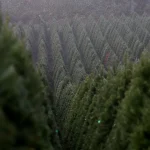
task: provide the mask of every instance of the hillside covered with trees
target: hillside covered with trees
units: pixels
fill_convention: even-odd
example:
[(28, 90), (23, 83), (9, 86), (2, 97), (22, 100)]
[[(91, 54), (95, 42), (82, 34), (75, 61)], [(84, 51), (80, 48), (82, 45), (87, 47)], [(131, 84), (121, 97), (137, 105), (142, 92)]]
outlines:
[(1, 88), (0, 97), (0, 149), (3, 150), (150, 150), (150, 48), (150, 4), (148, 0), (139, 1), (129, 0), (125, 1), (111, 0), (93, 0), (71, 1), (63, 0), (62, 2), (46, 1), (39, 2), (33, 0), (23, 1), (14, 0), (2, 1), (2, 10), (11, 16), (5, 21), (0, 21), (0, 90)]

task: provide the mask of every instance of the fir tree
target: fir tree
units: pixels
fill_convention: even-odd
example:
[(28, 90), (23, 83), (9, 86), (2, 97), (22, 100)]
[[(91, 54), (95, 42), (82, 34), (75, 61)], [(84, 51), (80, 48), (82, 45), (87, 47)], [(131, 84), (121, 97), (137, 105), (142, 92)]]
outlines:
[(7, 24), (2, 25), (2, 21), (0, 24), (0, 73), (1, 71), (0, 82), (1, 91), (0, 95), (1, 99), (0, 112), (0, 118), (1, 122), (0, 127), (1, 136), (0, 141), (0, 148), (3, 150), (7, 149), (16, 150), (25, 149), (23, 150), (34, 149), (44, 150), (47, 149), (52, 150), (53, 148), (49, 138), (50, 132), (47, 122), (47, 117), (45, 114), (45, 108), (43, 104), (45, 103), (46, 99), (44, 92), (44, 88), (37, 73), (35, 71), (31, 63), (30, 57), (28, 55), (25, 51), (25, 49), (21, 41), (19, 42), (14, 36), (11, 31), (9, 31)]

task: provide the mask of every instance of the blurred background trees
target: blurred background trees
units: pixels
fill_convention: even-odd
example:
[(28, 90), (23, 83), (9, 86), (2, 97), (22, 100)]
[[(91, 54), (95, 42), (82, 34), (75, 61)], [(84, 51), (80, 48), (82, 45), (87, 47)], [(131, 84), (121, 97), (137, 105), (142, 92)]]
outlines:
[(45, 19), (45, 20), (49, 20), (52, 18), (61, 19), (64, 17), (69, 17), (71, 18), (77, 14), (82, 15), (87, 15), (92, 14), (96, 16), (105, 15), (105, 16), (109, 16), (112, 14), (116, 15), (114, 16), (119, 16), (123, 14), (129, 15), (134, 12), (139, 13), (137, 14), (142, 15), (144, 13), (150, 14), (150, 0), (121, 0), (123, 1), (117, 0), (54, 0), (5, 0), (1, 0), (3, 12), (8, 13), (9, 13), (11, 20), (17, 22), (21, 20), (25, 23), (29, 22), (33, 17), (37, 22), (38, 18), (38, 14), (42, 15)]

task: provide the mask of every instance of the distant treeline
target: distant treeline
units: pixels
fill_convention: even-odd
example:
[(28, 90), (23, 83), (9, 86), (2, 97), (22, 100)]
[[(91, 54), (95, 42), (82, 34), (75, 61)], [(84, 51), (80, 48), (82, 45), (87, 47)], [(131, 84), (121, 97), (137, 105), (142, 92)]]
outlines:
[(2, 0), (2, 8), (4, 13), (8, 12), (12, 21), (15, 22), (21, 21), (25, 23), (27, 23), (32, 20), (34, 20), (34, 22), (38, 22), (38, 16), (40, 15), (47, 21), (52, 19), (53, 18), (57, 19), (61, 19), (65, 17), (71, 18), (77, 14), (81, 16), (87, 16), (91, 14), (96, 17), (98, 17), (101, 15), (105, 15), (103, 16), (108, 17), (111, 15), (119, 16), (123, 14), (130, 16), (133, 12), (135, 12), (140, 15), (143, 15), (144, 13), (149, 15), (150, 13), (150, 1), (148, 0), (120, 0), (122, 1), (116, 0), (75, 0), (77, 1), (71, 0), (42, 0), (44, 1), (36, 0), (12, 0), (14, 1), (6, 0)]

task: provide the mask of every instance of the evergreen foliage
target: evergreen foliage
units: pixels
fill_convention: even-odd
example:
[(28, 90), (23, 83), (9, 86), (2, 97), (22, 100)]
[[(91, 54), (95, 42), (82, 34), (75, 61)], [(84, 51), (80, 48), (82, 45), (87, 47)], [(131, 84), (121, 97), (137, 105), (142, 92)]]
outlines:
[[(140, 58), (141, 54), (144, 50), (149, 48), (150, 43), (149, 39), (150, 33), (148, 27), (149, 17), (145, 16), (146, 15), (140, 16), (134, 12), (130, 17), (123, 15), (119, 17), (111, 16), (108, 18), (101, 16), (97, 19), (91, 15), (87, 18), (83, 18), (79, 16), (75, 16), (74, 18), (70, 19), (66, 18), (59, 21), (54, 19), (53, 23), (43, 22), (39, 24), (27, 25), (26, 24), (24, 28), (21, 22), (14, 29), (19, 38), (23, 35), (26, 35), (25, 39), (26, 47), (31, 50), (33, 60), (34, 64), (38, 63), (38, 51), (41, 39), (43, 39), (46, 46), (46, 56), (47, 54), (49, 73), (47, 74), (53, 74), (55, 64), (53, 51), (56, 47), (52, 47), (53, 35), (53, 30), (56, 30), (59, 45), (60, 49), (60, 53), (64, 68), (67, 75), (73, 83), (78, 84), (85, 78), (86, 74), (94, 73), (99, 74), (111, 68), (117, 68), (118, 65), (121, 64), (125, 53), (128, 53), (131, 60), (136, 61)], [(51, 82), (53, 82), (53, 78), (50, 78)], [(55, 25), (55, 28), (51, 27)]]
[(92, 43), (91, 42), (90, 38), (88, 36), (83, 24), (80, 22), (80, 18), (76, 18), (78, 17), (74, 18), (73, 23), (73, 28), (74, 34), (76, 38), (77, 47), (79, 50), (81, 57), (83, 60), (86, 72), (89, 73), (94, 72), (92, 73), (96, 72), (96, 73), (100, 72), (101, 68), (101, 62), (98, 56), (95, 51)]
[(64, 58), (65, 63), (69, 71), (71, 78), (72, 76), (72, 82), (73, 80), (76, 84), (77, 83), (81, 82), (84, 78), (84, 77), (86, 74), (84, 67), (81, 60), (81, 57), (78, 50), (76, 46), (75, 39), (75, 37), (74, 37), (72, 29), (69, 23), (69, 21), (65, 20), (64, 21), (63, 26), (61, 22), (62, 30), (60, 33), (60, 37), (62, 42), (63, 49), (62, 54)]
[[(53, 145), (52, 140), (52, 129), (51, 123), (48, 124), (48, 117), (46, 113), (47, 106), (43, 105), (48, 102), (47, 96), (45, 94), (45, 90), (39, 76), (35, 71), (31, 63), (30, 57), (28, 55), (25, 51), (25, 49), (21, 41), (19, 42), (8, 28), (7, 24), (2, 25), (2, 21), (0, 24), (0, 70), (1, 74), (0, 79), (0, 90), (1, 88), (0, 97), (1, 100), (0, 105), (0, 121), (1, 119), (0, 128), (0, 149), (5, 150), (27, 150), (31, 149), (42, 150), (53, 150), (56, 145)], [(51, 112), (50, 107), (48, 111)]]
[(147, 56), (143, 56), (141, 60), (137, 64), (133, 65), (127, 61), (124, 66), (119, 67), (116, 74), (108, 73), (106, 78), (101, 76), (94, 79), (90, 77), (82, 84), (73, 98), (70, 110), (66, 124), (68, 130), (65, 139), (67, 144), (65, 149), (80, 150), (80, 149), (85, 150), (89, 149), (94, 150), (110, 150), (133, 149), (137, 150), (144, 149), (149, 149), (149, 135), (150, 131), (149, 122), (149, 95), (148, 93), (149, 89), (149, 69), (150, 65), (149, 54), (146, 53)]
[[(11, 25), (14, 31), (13, 35), (4, 24), (0, 26), (0, 73), (1, 71), (0, 84), (1, 90), (0, 95), (1, 99), (0, 112), (0, 117), (2, 121), (0, 125), (0, 131), (2, 135), (0, 138), (0, 148), (4, 150), (8, 149), (15, 150), (25, 149), (46, 150), (62, 149), (69, 150), (150, 150), (149, 140), (150, 130), (150, 122), (149, 117), (150, 113), (149, 92), (150, 61), (148, 52), (140, 58), (144, 50), (150, 51), (150, 19), (146, 15), (140, 16), (136, 13), (132, 13), (131, 17), (124, 15), (117, 17), (113, 15), (107, 17), (103, 16), (97, 17), (90, 15), (89, 17), (76, 15), (74, 18), (67, 17), (61, 20), (53, 19), (50, 24), (44, 21), (40, 15), (41, 24), (32, 24), (24, 25), (21, 23), (15, 26)], [(30, 57), (25, 50), (25, 46), (30, 50), (32, 55), (33, 62), (40, 75), (36, 73), (31, 63)], [(119, 1), (116, 0), (114, 5), (119, 5)], [(22, 40), (24, 40), (25, 45), (24, 47)], [(16, 37), (20, 38), (19, 42)]]
[[(51, 43), (53, 58), (54, 63), (53, 70), (53, 78), (54, 84), (55, 98), (56, 98), (54, 102), (56, 115), (57, 116), (57, 120), (59, 124), (64, 121), (70, 101), (73, 89), (73, 87), (65, 67), (65, 64), (63, 58), (61, 54), (62, 48), (60, 40), (57, 29), (57, 26), (54, 21), (54, 24), (51, 25)], [(62, 128), (63, 126), (63, 124), (59, 126)]]
[(105, 67), (106, 68), (108, 68), (114, 65), (115, 65), (115, 64), (118, 60), (118, 58), (114, 51), (111, 49), (109, 44), (103, 35), (101, 30), (97, 23), (92, 16), (89, 16), (89, 17), (86, 23), (86, 27), (87, 33), (88, 33), (91, 40), (97, 53), (100, 58), (101, 61)]
[(110, 149), (110, 148), (114, 150), (118, 149), (127, 149), (131, 150), (134, 149), (138, 150), (143, 149), (148, 149), (150, 148), (149, 137), (150, 129), (149, 122), (149, 112), (150, 114), (149, 105), (149, 75), (149, 71), (150, 63), (149, 56), (146, 52), (145, 56), (142, 57), (140, 62), (136, 65), (135, 66), (133, 71), (132, 72), (132, 79), (131, 84), (129, 89), (126, 93), (125, 97), (120, 105), (117, 116), (115, 120), (115, 126), (112, 130), (110, 136), (107, 140), (106, 149)]

